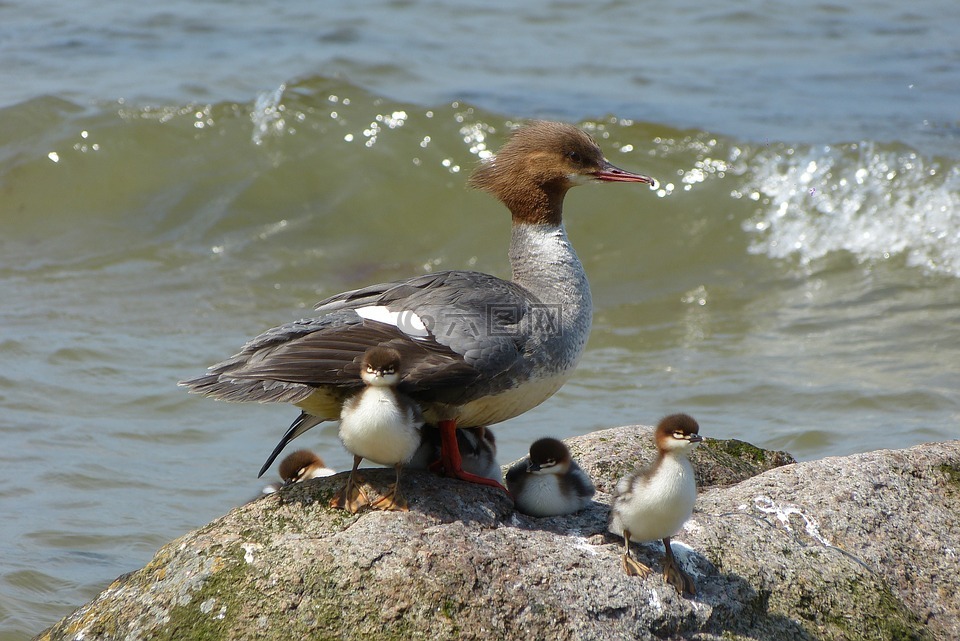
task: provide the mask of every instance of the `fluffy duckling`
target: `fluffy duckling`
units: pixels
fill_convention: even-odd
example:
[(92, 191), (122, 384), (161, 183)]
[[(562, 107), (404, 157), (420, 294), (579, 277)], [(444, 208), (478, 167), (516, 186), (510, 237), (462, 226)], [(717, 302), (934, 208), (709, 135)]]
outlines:
[(302, 449), (289, 454), (279, 465), (279, 474), (283, 483), (272, 483), (263, 488), (263, 494), (275, 493), (283, 487), (314, 478), (334, 475), (336, 471), (327, 467), (322, 459), (310, 450)]
[(568, 514), (581, 510), (589, 504), (595, 492), (595, 488), (589, 477), (572, 459), (569, 449), (562, 441), (552, 438), (542, 438), (532, 443), (528, 456), (511, 467), (506, 476), (507, 488), (513, 496), (517, 510), (532, 516), (541, 517)]
[(651, 465), (622, 479), (618, 485), (611, 509), (610, 532), (624, 538), (623, 567), (628, 575), (647, 576), (653, 571), (630, 555), (630, 541), (642, 542), (662, 540), (666, 551), (663, 563), (665, 580), (682, 593), (696, 594), (696, 588), (692, 579), (680, 566), (672, 552), (670, 538), (677, 533), (692, 513), (697, 494), (693, 469), (688, 457), (702, 438), (699, 434), (699, 424), (687, 414), (673, 414), (661, 420), (654, 433), (658, 456)]
[[(364, 389), (344, 402), (340, 420), (339, 435), (346, 449), (354, 455), (354, 464), (344, 488), (332, 501), (330, 505), (355, 513), (366, 504), (377, 509), (396, 510), (407, 510), (408, 506), (400, 491), (399, 483), (402, 468), (413, 456), (421, 442), (421, 428), (423, 421), (419, 406), (397, 390), (401, 377), (401, 355), (396, 349), (379, 346), (366, 350), (361, 363), (361, 377), (365, 385)], [(356, 469), (364, 458), (382, 465), (394, 465), (396, 472), (396, 480), (377, 502), (371, 504), (359, 485), (361, 481)]]

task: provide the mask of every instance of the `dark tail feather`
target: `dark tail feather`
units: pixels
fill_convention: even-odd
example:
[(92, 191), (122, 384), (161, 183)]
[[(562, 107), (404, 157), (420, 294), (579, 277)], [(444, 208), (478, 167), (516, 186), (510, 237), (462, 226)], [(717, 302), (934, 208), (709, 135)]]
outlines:
[(301, 412), (297, 419), (293, 422), (272, 452), (260, 470), (257, 478), (261, 477), (291, 440), (315, 426), (323, 422), (325, 419), (309, 414), (305, 412)]

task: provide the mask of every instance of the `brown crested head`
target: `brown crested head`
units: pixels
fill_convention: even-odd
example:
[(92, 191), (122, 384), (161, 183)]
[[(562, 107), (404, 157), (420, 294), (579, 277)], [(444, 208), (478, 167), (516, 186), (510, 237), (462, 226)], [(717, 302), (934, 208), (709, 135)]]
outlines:
[(302, 479), (309, 467), (317, 466), (322, 467), (324, 462), (314, 453), (310, 450), (302, 449), (294, 452), (287, 456), (281, 463), (279, 467), (279, 474), (285, 483), (289, 484), (297, 482)]
[(535, 121), (517, 130), (491, 160), (486, 161), (475, 170), (469, 180), (469, 186), (492, 193), (510, 209), (515, 223), (560, 225), (562, 218), (562, 205), (565, 194), (574, 185), (589, 181), (654, 183), (654, 179), (619, 169), (606, 160), (599, 146), (588, 134), (569, 124), (545, 121)]
[(686, 451), (693, 445), (703, 440), (699, 433), (699, 426), (696, 420), (684, 413), (679, 413), (664, 417), (658, 424), (655, 433), (655, 438), (658, 449), (665, 452), (672, 451)]
[(376, 372), (382, 374), (395, 374), (399, 372), (402, 358), (400, 352), (393, 348), (382, 346), (376, 346), (366, 350), (361, 362), (361, 370), (372, 373)]
[(529, 454), (530, 462), (528, 469), (533, 472), (549, 470), (553, 468), (563, 468), (564, 464), (568, 463), (571, 459), (569, 450), (563, 442), (554, 438), (541, 438), (533, 443), (530, 448)]

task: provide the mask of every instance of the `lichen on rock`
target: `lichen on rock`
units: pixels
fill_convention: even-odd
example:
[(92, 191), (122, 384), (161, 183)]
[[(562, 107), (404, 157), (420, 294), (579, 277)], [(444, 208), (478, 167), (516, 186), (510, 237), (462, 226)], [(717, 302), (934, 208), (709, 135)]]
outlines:
[[(692, 518), (674, 540), (674, 552), (697, 582), (698, 596), (684, 599), (657, 574), (645, 579), (625, 576), (620, 567), (621, 539), (606, 533), (610, 495), (619, 477), (653, 457), (649, 428), (625, 426), (567, 440), (576, 459), (599, 488), (594, 504), (577, 514), (539, 519), (517, 513), (501, 491), (412, 471), (404, 474), (404, 491), (412, 506), (408, 513), (367, 511), (354, 516), (326, 507), (346, 475), (315, 479), (260, 498), (163, 547), (145, 568), (120, 577), (100, 595), (37, 637), (44, 639), (522, 639), (915, 639), (960, 638), (956, 534), (960, 529), (960, 494), (950, 470), (960, 469), (960, 442), (796, 463), (786, 455), (735, 442), (710, 441), (692, 458), (702, 491)], [(654, 543), (635, 547), (639, 559), (659, 571), (663, 547)], [(367, 470), (370, 481), (389, 483), (393, 470)]]

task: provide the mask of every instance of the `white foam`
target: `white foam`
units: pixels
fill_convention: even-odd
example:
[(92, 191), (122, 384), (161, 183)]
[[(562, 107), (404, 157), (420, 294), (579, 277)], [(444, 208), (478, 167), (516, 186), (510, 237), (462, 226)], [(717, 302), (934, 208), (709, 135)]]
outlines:
[(266, 136), (283, 134), (286, 129), (286, 124), (281, 103), (286, 84), (282, 84), (272, 92), (262, 92), (258, 94), (250, 116), (253, 124), (252, 141), (255, 145), (262, 145)]
[(755, 235), (750, 251), (776, 258), (797, 257), (804, 266), (832, 252), (847, 251), (863, 262), (885, 260), (895, 256), (904, 256), (908, 265), (920, 267), (926, 271), (960, 276), (960, 169), (920, 155), (906, 148), (863, 143), (808, 148), (766, 147), (738, 168), (748, 179), (747, 188), (733, 193), (734, 198), (748, 198), (761, 203), (762, 210), (743, 225), (745, 230)]

